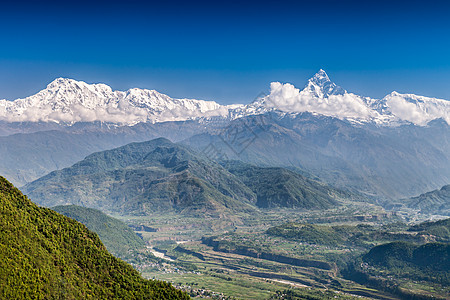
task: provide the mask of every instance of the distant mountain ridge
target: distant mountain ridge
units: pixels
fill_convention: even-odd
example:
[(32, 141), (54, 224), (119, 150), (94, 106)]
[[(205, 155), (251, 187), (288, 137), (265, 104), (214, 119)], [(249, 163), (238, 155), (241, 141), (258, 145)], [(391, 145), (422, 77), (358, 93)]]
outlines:
[(394, 92), (381, 99), (375, 99), (350, 93), (331, 81), (324, 70), (319, 70), (308, 82), (304, 89), (300, 90), (288, 83), (271, 82), (270, 94), (259, 98), (249, 104), (221, 105), (213, 101), (189, 99), (175, 99), (154, 90), (133, 88), (126, 91), (114, 91), (106, 84), (92, 84), (65, 78), (57, 78), (43, 90), (32, 96), (12, 101), (0, 100), (0, 120), (9, 123), (34, 122), (54, 122), (69, 126), (79, 122), (93, 122), (97, 121), (128, 126), (143, 122), (159, 122), (201, 119), (208, 123), (209, 119), (219, 118), (230, 120), (246, 116), (276, 111), (295, 114), (309, 112), (351, 121), (356, 124), (373, 123), (382, 126), (394, 126), (407, 123), (423, 126), (432, 120), (441, 118), (450, 124), (450, 101), (439, 99)]
[[(291, 207), (307, 209), (328, 208), (338, 206), (339, 204), (336, 198), (350, 198), (356, 196), (337, 189), (333, 189), (326, 185), (317, 181), (310, 179), (292, 171), (279, 167), (259, 167), (238, 161), (226, 161), (221, 164), (231, 173), (235, 175), (256, 194), (256, 205), (261, 208)], [(330, 197), (330, 194), (335, 194), (336, 197)]]
[(407, 206), (411, 208), (417, 209), (424, 213), (440, 214), (443, 215), (450, 216), (450, 185), (446, 185), (442, 187), (442, 188), (419, 195), (420, 196), (413, 197), (407, 200)]
[(70, 166), (78, 161), (95, 152), (115, 148), (129, 143), (146, 141), (163, 136), (174, 141), (179, 141), (194, 134), (204, 131), (205, 126), (194, 121), (185, 121), (183, 122), (165, 122), (153, 124), (147, 123), (140, 123), (133, 126), (109, 127), (96, 123), (88, 124), (76, 124), (63, 130), (51, 130), (34, 132), (32, 124), (28, 123), (25, 130), (31, 132), (14, 134), (7, 136), (0, 136), (0, 173), (18, 186), (22, 186), (54, 170)]
[(298, 168), (337, 188), (361, 192), (370, 197), (375, 197), (380, 200), (407, 198), (442, 186), (450, 181), (450, 126), (442, 120), (432, 121), (426, 126), (403, 125), (398, 127), (356, 126), (347, 121), (306, 112), (295, 115), (280, 115), (274, 112), (258, 116), (249, 116), (230, 122), (228, 126), (221, 130), (209, 130), (189, 138), (182, 142), (199, 151), (213, 149), (216, 156), (239, 160), (261, 166), (280, 166), (286, 168)]

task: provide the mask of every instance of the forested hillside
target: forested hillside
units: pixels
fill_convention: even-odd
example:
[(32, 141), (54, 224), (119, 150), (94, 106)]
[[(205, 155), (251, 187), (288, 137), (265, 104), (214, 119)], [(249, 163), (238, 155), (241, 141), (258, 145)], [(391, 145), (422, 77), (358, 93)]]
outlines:
[(0, 299), (53, 299), (57, 298), (66, 299), (188, 299), (188, 296), (173, 288), (170, 284), (158, 281), (143, 280), (137, 271), (108, 252), (96, 234), (90, 231), (80, 223), (46, 208), (39, 207), (33, 203), (16, 188), (4, 178), (0, 178)]
[(68, 205), (66, 206), (60, 206), (52, 207), (51, 209), (57, 212), (73, 219), (87, 226), (88, 229), (98, 234), (102, 242), (111, 253), (122, 258), (127, 255), (129, 251), (145, 248), (145, 242), (129, 227), (126, 224), (119, 220), (109, 216), (96, 209), (82, 207), (74, 205)]

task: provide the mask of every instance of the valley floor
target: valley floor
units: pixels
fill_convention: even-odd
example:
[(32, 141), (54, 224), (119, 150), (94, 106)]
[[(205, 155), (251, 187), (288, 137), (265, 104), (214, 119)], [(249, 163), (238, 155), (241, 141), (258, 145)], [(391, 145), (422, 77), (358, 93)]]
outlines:
[[(358, 224), (379, 227), (403, 221), (405, 217), (385, 211), (380, 207), (372, 204), (358, 203), (358, 204), (325, 211), (310, 211), (274, 210), (262, 212), (259, 216), (242, 215), (227, 219), (189, 218), (174, 214), (149, 216), (121, 216), (122, 220), (131, 225), (146, 225), (146, 230), (138, 232), (147, 243), (148, 251), (159, 257), (155, 263), (149, 264), (142, 261), (133, 265), (147, 278), (153, 278), (167, 281), (190, 293), (192, 297), (224, 299), (281, 299), (289, 294), (292, 299), (336, 299), (368, 298), (373, 299), (400, 299), (406, 297), (363, 285), (347, 279), (343, 275), (343, 268), (348, 261), (357, 258), (367, 251), (364, 247), (384, 243), (383, 239), (365, 242), (360, 246), (328, 246), (297, 242), (267, 235), (266, 229), (291, 222), (328, 225), (344, 225), (354, 226)], [(444, 298), (450, 290), (440, 285), (433, 285), (428, 282), (398, 282), (401, 287), (418, 294)], [(219, 240), (234, 245), (230, 248), (216, 245)], [(279, 257), (291, 257), (298, 261), (285, 261)], [(410, 214), (415, 220), (427, 217)], [(270, 254), (264, 256), (265, 251)]]

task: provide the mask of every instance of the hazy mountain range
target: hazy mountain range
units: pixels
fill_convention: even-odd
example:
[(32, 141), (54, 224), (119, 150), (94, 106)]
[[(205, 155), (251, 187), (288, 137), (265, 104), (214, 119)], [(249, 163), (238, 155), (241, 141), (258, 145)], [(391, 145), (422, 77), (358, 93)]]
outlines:
[(308, 113), (281, 116), (275, 113), (261, 116), (251, 116), (232, 121), (228, 126), (221, 130), (213, 130), (193, 136), (183, 142), (194, 148), (221, 159), (239, 159), (254, 164), (266, 166), (280, 166), (299, 169), (339, 188), (354, 190), (383, 199), (403, 198), (412, 196), (441, 187), (450, 181), (450, 126), (441, 120), (432, 121), (426, 126), (403, 125), (395, 127), (357, 126), (345, 120)]
[(223, 106), (211, 101), (175, 99), (151, 90), (134, 89), (124, 92), (114, 91), (106, 85), (92, 85), (68, 79), (57, 79), (44, 90), (30, 97), (13, 101), (0, 100), (0, 172), (17, 185), (24, 185), (52, 171), (71, 166), (93, 152), (107, 150), (133, 142), (141, 142), (161, 137), (185, 144), (209, 158), (218, 162), (231, 159), (244, 161), (257, 166), (287, 168), (310, 178), (317, 179), (336, 187), (383, 200), (407, 198), (439, 188), (450, 182), (450, 132), (449, 119), (450, 101), (394, 92), (381, 99), (374, 99), (349, 93), (331, 81), (325, 71), (321, 70), (307, 82), (305, 89), (300, 90), (289, 84), (271, 83), (271, 92), (258, 98), (250, 104)]

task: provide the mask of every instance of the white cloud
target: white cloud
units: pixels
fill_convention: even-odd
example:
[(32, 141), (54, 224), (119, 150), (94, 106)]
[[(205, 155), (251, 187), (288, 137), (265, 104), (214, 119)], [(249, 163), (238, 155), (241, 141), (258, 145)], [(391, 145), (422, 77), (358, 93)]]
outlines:
[(385, 97), (386, 102), (392, 113), (401, 119), (411, 122), (415, 124), (424, 126), (430, 121), (438, 118), (442, 118), (450, 125), (450, 101), (405, 94), (407, 95), (399, 94), (395, 92)]
[(332, 95), (326, 98), (321, 98), (315, 97), (310, 93), (306, 91), (301, 91), (288, 83), (284, 84), (277, 82), (271, 82), (271, 94), (265, 99), (268, 106), (284, 111), (291, 112), (303, 112), (307, 111), (340, 118), (366, 118), (375, 116), (377, 113), (368, 107), (360, 97), (350, 93), (346, 93), (342, 95)]
[(4, 120), (8, 122), (36, 122), (40, 121), (45, 122), (66, 122), (70, 123), (77, 122), (89, 122), (98, 121), (130, 124), (147, 120), (148, 113), (146, 109), (128, 106), (117, 107), (98, 107), (94, 109), (90, 109), (78, 104), (73, 104), (62, 109), (55, 110), (50, 105), (42, 105), (39, 107), (30, 106), (23, 109), (19, 112), (11, 112), (5, 109), (7, 108), (0, 105), (0, 120)]

